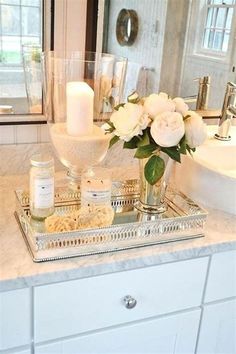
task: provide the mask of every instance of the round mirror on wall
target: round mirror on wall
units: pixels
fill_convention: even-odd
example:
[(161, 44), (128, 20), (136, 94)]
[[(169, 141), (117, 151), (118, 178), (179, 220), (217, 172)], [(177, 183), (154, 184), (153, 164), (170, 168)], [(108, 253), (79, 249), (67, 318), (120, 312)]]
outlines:
[(138, 32), (138, 16), (135, 10), (122, 9), (119, 13), (116, 23), (116, 36), (118, 43), (122, 46), (130, 46), (135, 42)]

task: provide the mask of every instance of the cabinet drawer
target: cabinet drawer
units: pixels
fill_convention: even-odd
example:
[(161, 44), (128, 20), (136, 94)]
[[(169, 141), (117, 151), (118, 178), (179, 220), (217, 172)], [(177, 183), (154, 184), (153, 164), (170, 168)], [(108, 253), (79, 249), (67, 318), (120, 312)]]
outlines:
[(38, 345), (35, 349), (35, 354), (73, 354), (77, 353), (90, 354), (120, 354), (155, 353), (182, 354), (184, 353), (193, 354), (195, 349), (200, 315), (200, 309), (192, 311), (137, 323), (138, 322), (116, 328), (109, 329), (90, 334), (87, 334), (65, 340), (61, 340), (48, 344)]
[(5, 350), (9, 348), (26, 345), (30, 343), (30, 294), (29, 289), (21, 289), (18, 290), (0, 293), (0, 350)]
[(236, 296), (236, 251), (231, 251), (227, 252), (224, 252), (213, 255), (211, 264), (210, 269), (208, 282), (206, 291), (205, 302), (209, 302), (230, 297)]
[[(200, 305), (206, 272), (208, 258), (202, 258), (193, 260), (185, 261), (112, 274), (38, 287), (35, 288), (35, 341), (37, 342), (85, 332), (117, 324), (133, 321)], [(126, 295), (131, 295), (137, 302), (136, 306), (131, 309), (127, 309), (124, 304), (123, 299)]]

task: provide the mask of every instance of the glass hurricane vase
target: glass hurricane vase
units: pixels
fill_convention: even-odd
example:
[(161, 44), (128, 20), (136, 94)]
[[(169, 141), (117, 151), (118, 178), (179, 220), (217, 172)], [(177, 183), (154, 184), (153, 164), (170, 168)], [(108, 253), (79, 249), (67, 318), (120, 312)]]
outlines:
[(80, 176), (83, 169), (89, 166), (93, 166), (99, 164), (104, 158), (107, 152), (109, 146), (110, 138), (109, 134), (105, 134), (104, 130), (100, 127), (102, 122), (109, 117), (115, 106), (120, 103), (120, 99), (122, 95), (127, 62), (126, 58), (119, 58), (109, 54), (105, 54), (89, 52), (74, 52), (60, 53), (51, 51), (43, 53), (44, 93), (44, 111), (48, 122), (51, 140), (58, 156), (63, 165), (69, 170), (68, 174), (72, 183), (76, 185), (80, 182)]

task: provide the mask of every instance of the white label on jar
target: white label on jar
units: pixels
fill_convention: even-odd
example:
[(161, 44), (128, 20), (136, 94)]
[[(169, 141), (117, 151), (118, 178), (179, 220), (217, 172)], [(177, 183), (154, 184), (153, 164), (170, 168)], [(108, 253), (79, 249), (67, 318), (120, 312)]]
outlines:
[(102, 204), (110, 204), (111, 202), (111, 190), (109, 189), (107, 190), (87, 190), (81, 191), (81, 205), (83, 206), (87, 206), (93, 204), (99, 205)]
[(54, 204), (54, 178), (50, 178), (40, 179), (35, 178), (34, 181), (34, 207), (37, 208), (49, 208), (53, 206)]

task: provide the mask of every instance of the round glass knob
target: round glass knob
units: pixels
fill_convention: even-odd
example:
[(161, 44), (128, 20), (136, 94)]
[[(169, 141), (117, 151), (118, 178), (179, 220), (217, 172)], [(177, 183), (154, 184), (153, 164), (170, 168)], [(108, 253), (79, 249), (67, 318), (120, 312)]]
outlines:
[(137, 300), (132, 297), (133, 296), (127, 295), (123, 298), (123, 301), (125, 305), (125, 306), (127, 309), (131, 309), (135, 307), (137, 303)]

